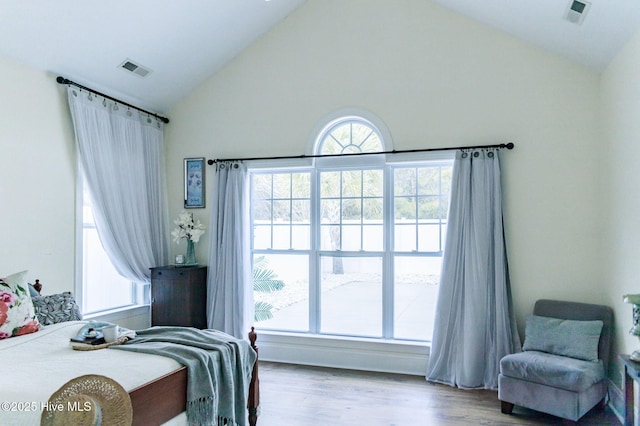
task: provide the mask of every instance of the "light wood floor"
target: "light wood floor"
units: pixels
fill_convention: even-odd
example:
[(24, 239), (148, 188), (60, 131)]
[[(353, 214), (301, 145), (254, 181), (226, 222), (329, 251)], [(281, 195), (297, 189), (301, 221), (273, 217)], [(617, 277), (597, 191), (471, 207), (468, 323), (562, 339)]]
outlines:
[[(374, 373), (270, 363), (260, 361), (261, 413), (257, 426), (334, 426), (351, 425), (382, 426), (505, 425), (563, 425), (562, 419), (516, 407), (513, 415), (505, 415), (500, 412), (500, 404), (495, 391), (466, 391), (427, 382), (423, 377), (380, 373)], [(609, 408), (604, 410), (596, 408), (581, 419), (579, 425), (620, 425), (619, 421)]]

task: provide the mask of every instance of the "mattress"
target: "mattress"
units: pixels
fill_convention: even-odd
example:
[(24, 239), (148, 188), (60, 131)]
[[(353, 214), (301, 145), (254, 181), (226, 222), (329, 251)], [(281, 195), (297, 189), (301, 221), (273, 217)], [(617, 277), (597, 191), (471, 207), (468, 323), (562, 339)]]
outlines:
[(104, 349), (89, 351), (77, 351), (72, 349), (68, 340), (77, 334), (86, 321), (71, 321), (47, 326), (36, 333), (0, 340), (0, 363), (2, 370), (0, 377), (0, 424), (4, 426), (23, 425), (39, 425), (42, 407), (53, 393), (69, 380), (85, 374), (100, 374), (111, 378), (119, 383), (128, 391), (178, 369), (182, 366), (172, 359), (160, 356), (124, 351)]

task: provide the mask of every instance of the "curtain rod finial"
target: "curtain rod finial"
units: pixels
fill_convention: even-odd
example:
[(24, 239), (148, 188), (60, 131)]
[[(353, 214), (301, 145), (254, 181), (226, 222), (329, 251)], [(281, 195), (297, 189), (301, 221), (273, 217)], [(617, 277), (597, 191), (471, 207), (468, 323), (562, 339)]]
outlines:
[(511, 150), (515, 147), (514, 143), (510, 142), (506, 144), (506, 148), (510, 150)]
[(210, 159), (208, 161), (207, 159), (207, 163), (208, 165), (212, 165), (214, 164), (214, 160)]

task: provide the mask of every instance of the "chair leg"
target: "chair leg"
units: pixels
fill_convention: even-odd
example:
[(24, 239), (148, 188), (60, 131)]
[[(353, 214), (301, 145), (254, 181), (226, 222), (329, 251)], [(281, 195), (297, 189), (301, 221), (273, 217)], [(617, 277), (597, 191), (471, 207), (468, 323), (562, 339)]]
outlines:
[(512, 414), (513, 408), (514, 408), (514, 404), (509, 402), (503, 401), (501, 401), (501, 412), (504, 414)]

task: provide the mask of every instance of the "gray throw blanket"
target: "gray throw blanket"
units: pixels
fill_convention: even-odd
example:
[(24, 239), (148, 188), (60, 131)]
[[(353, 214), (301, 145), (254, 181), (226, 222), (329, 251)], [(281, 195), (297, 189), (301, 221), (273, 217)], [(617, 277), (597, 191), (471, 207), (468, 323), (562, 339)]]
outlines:
[(257, 357), (255, 352), (247, 342), (215, 330), (201, 330), (187, 327), (158, 326), (136, 331), (136, 338), (124, 344), (110, 347), (112, 349), (147, 353), (169, 357), (188, 367), (187, 400), (187, 418), (190, 425), (232, 425), (245, 426), (247, 419), (246, 405), (252, 369)]

